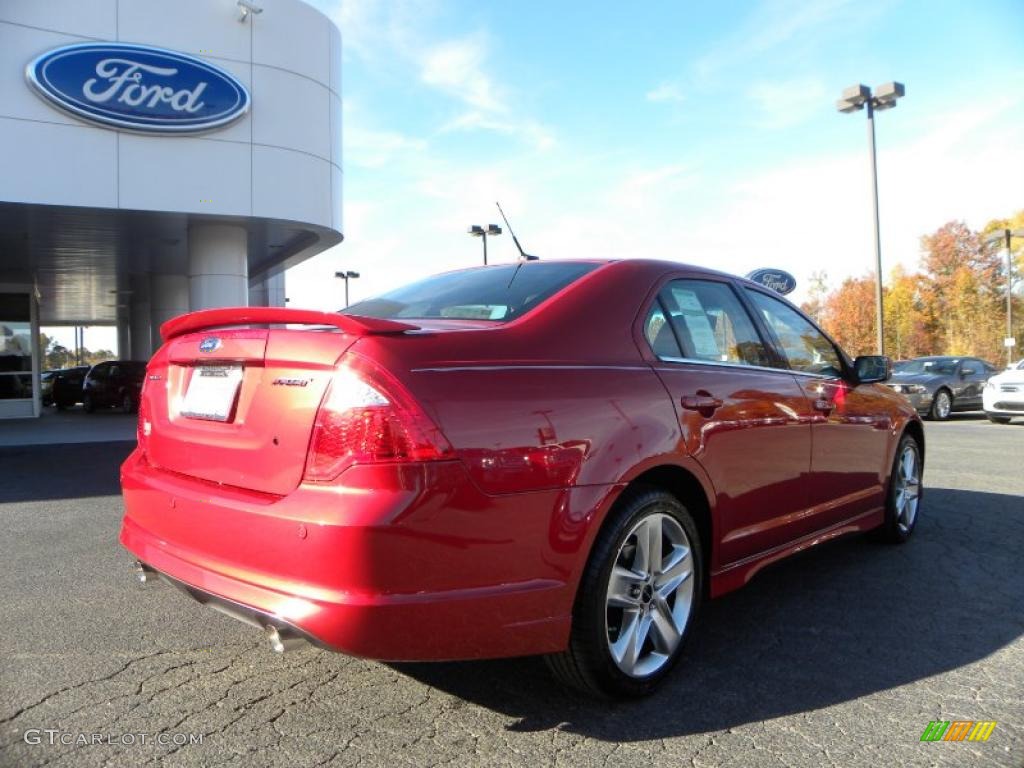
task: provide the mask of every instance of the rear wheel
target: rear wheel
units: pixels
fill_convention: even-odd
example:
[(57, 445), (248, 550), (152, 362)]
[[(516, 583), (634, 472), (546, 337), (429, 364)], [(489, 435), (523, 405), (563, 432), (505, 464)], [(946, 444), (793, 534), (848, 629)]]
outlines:
[(948, 390), (940, 388), (933, 399), (929, 415), (932, 420), (947, 420), (952, 410), (952, 397)]
[(1006, 416), (1002, 416), (990, 413), (986, 413), (988, 420), (994, 423), (999, 424), (1007, 424), (1011, 421), (1011, 417)]
[(135, 400), (130, 393), (125, 393), (122, 399), (121, 407), (124, 414), (129, 414), (135, 413), (137, 405)]
[(903, 543), (909, 538), (916, 526), (921, 498), (923, 466), (919, 444), (911, 435), (905, 435), (901, 438), (895, 457), (890, 479), (886, 503), (885, 520), (882, 526), (876, 530), (876, 538), (892, 543)]
[(549, 667), (562, 682), (592, 694), (611, 697), (642, 696), (652, 691), (677, 662), (699, 605), (703, 585), (700, 541), (694, 520), (677, 498), (661, 490), (648, 489), (631, 491), (617, 503), (597, 539), (583, 575), (577, 597), (569, 646), (567, 651), (547, 657)]

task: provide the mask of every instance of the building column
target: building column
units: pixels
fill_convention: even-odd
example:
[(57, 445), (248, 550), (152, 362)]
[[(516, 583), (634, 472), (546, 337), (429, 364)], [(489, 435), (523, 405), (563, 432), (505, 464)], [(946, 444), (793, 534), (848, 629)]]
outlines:
[(143, 361), (148, 361), (153, 351), (152, 341), (151, 322), (150, 282), (148, 274), (132, 275), (131, 284), (132, 291), (129, 312), (130, 334), (130, 345), (131, 359)]
[(128, 314), (124, 310), (118, 309), (118, 316), (116, 322), (117, 356), (119, 360), (131, 360), (131, 334)]
[(247, 229), (236, 225), (202, 223), (190, 225), (188, 246), (189, 258), (188, 280), (190, 305), (193, 310), (231, 306), (247, 306), (248, 300)]
[(282, 271), (272, 275), (264, 273), (249, 282), (249, 302), (250, 306), (281, 307), (286, 307), (285, 282), (285, 273)]
[(151, 342), (151, 349), (155, 350), (163, 343), (159, 333), (160, 325), (164, 322), (179, 315), (187, 313), (190, 309), (189, 296), (189, 278), (182, 274), (156, 274), (151, 277), (150, 289), (151, 320), (150, 324)]

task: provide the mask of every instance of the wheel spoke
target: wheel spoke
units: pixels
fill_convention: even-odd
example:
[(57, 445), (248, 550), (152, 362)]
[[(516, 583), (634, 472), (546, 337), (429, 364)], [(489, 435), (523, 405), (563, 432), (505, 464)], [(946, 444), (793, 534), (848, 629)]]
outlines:
[(654, 584), (656, 592), (666, 598), (670, 595), (690, 576), (692, 571), (688, 548), (682, 545), (676, 545), (668, 563), (663, 571), (656, 576)]
[[(608, 606), (620, 608), (636, 608), (639, 604), (639, 591), (645, 582), (644, 576), (619, 565), (613, 567), (609, 583), (608, 594)], [(637, 593), (633, 594), (636, 587)]]
[(655, 524), (649, 519), (645, 519), (634, 533), (636, 540), (636, 549), (632, 569), (636, 572), (646, 575), (650, 572), (651, 562), (650, 539), (650, 529)]
[(648, 567), (646, 570), (648, 574), (657, 574), (662, 570), (663, 560), (662, 537), (662, 526), (660, 518), (655, 518), (648, 522), (647, 528), (648, 550)]
[(902, 476), (907, 481), (911, 480), (914, 476), (916, 458), (913, 450), (908, 448), (904, 453), (903, 457)]
[(657, 651), (666, 654), (671, 654), (680, 642), (681, 636), (680, 628), (676, 626), (675, 619), (670, 608), (663, 599), (658, 598), (652, 605), (653, 609), (651, 616), (652, 620), (652, 640)]

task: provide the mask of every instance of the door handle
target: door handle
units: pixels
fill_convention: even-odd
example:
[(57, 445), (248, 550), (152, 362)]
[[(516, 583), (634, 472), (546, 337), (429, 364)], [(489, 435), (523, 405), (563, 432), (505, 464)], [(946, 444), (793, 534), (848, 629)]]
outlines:
[(681, 406), (687, 410), (695, 410), (706, 418), (711, 416), (717, 409), (723, 405), (723, 401), (713, 396), (708, 392), (704, 390), (699, 390), (693, 395), (686, 395), (681, 398)]

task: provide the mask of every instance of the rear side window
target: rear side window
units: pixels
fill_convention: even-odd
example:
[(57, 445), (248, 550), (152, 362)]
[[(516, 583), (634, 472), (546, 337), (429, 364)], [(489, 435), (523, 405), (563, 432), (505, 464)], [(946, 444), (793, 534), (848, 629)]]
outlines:
[(586, 262), (522, 262), (515, 264), (474, 269), (437, 275), (351, 306), (342, 313), (389, 319), (408, 319), (459, 318), (502, 322), (517, 318), (600, 265)]
[(679, 347), (674, 333), (668, 322), (660, 303), (656, 301), (648, 314), (644, 328), (645, 335), (655, 355), (660, 358), (678, 358), (683, 356)]
[[(728, 284), (712, 281), (682, 279), (669, 282), (659, 295), (659, 303), (668, 314), (668, 318), (675, 333), (675, 340), (682, 349), (684, 358), (704, 361), (763, 366), (769, 366), (768, 355), (751, 319)], [(648, 336), (654, 348), (656, 339)]]
[(821, 332), (800, 314), (784, 303), (757, 291), (747, 289), (748, 295), (778, 340), (792, 370), (834, 377), (842, 377), (842, 365), (837, 350)]

